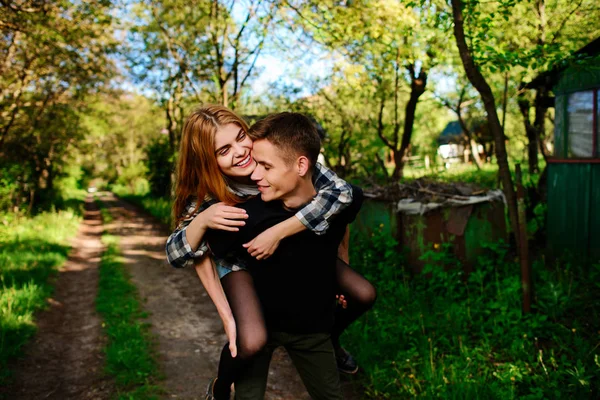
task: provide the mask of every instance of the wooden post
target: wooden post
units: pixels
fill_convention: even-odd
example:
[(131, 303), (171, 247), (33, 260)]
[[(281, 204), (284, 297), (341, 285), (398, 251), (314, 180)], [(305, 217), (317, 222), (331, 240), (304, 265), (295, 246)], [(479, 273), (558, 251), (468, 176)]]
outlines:
[(525, 194), (524, 188), (522, 182), (521, 164), (516, 164), (517, 201), (518, 210), (519, 226), (520, 231), (517, 237), (520, 239), (519, 244), (519, 253), (521, 269), (521, 282), (523, 294), (523, 312), (528, 314), (531, 310), (531, 283), (528, 250), (528, 240), (526, 228), (526, 217)]

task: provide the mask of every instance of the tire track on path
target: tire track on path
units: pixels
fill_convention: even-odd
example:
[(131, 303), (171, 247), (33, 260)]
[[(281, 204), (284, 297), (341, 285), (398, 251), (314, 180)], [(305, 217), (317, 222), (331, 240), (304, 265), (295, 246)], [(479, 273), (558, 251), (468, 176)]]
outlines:
[(15, 373), (12, 385), (0, 389), (0, 398), (15, 400), (48, 399), (65, 400), (110, 399), (114, 392), (113, 382), (103, 373), (104, 363), (103, 349), (106, 339), (102, 333), (101, 320), (94, 308), (98, 285), (98, 268), (103, 249), (100, 239), (103, 229), (100, 213), (91, 195), (86, 198), (84, 218), (72, 243), (72, 249), (67, 261), (57, 275), (53, 298), (48, 299), (49, 308), (36, 316), (38, 331), (33, 340), (25, 346), (25, 354), (10, 366)]

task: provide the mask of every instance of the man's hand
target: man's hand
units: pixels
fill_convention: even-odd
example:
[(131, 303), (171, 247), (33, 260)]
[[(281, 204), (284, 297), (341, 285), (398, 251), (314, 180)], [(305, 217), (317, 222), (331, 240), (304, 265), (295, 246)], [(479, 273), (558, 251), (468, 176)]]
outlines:
[(236, 324), (233, 317), (227, 319), (223, 321), (226, 335), (229, 342), (229, 348), (232, 356), (234, 359), (237, 355), (237, 346), (236, 342), (237, 338), (236, 329)]
[(249, 218), (245, 210), (240, 208), (229, 206), (222, 202), (210, 206), (197, 217), (202, 218), (202, 222), (206, 228), (223, 230), (228, 231), (238, 231), (240, 226), (244, 226), (246, 222), (241, 220)]
[(279, 245), (282, 238), (277, 225), (276, 225), (264, 231), (249, 242), (242, 246), (247, 249), (250, 255), (258, 260), (265, 259), (271, 256), (275, 252)]

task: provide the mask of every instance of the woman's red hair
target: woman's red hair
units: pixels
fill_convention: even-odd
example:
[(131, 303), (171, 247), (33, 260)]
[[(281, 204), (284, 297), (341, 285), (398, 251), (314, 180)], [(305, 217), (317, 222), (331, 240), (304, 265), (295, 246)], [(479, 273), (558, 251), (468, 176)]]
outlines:
[(196, 210), (207, 196), (229, 204), (239, 203), (241, 199), (229, 190), (225, 179), (219, 168), (216, 160), (214, 139), (218, 129), (229, 124), (235, 124), (248, 133), (248, 125), (244, 120), (226, 107), (218, 105), (206, 105), (195, 110), (188, 116), (183, 129), (177, 166), (175, 190), (175, 199), (173, 207), (174, 219), (178, 222), (187, 216), (183, 214), (187, 204), (193, 196), (198, 199)]

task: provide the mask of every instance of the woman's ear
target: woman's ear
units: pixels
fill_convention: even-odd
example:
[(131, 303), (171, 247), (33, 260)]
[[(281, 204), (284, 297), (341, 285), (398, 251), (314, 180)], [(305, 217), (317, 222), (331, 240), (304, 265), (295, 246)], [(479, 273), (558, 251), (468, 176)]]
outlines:
[(310, 168), (310, 163), (307, 157), (304, 156), (300, 156), (297, 160), (297, 166), (298, 174), (299, 176), (304, 177), (308, 172)]

